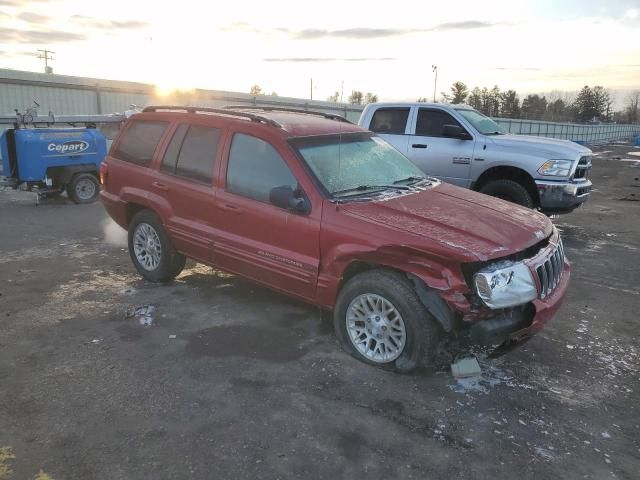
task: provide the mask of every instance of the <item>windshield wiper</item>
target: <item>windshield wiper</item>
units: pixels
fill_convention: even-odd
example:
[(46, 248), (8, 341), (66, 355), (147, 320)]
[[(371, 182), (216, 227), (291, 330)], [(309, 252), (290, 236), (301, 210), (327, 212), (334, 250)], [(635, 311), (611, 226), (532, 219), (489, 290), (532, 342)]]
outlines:
[(407, 186), (393, 185), (386, 185), (383, 184), (379, 185), (361, 185), (354, 187), (333, 192), (332, 193), (333, 196), (345, 194), (355, 192), (365, 192), (371, 190), (386, 190), (390, 189), (401, 190), (411, 190), (411, 188)]
[(394, 181), (393, 184), (396, 185), (400, 183), (409, 182), (416, 183), (417, 181), (421, 181), (426, 180), (426, 177), (412, 176), (410, 176), (405, 178)]

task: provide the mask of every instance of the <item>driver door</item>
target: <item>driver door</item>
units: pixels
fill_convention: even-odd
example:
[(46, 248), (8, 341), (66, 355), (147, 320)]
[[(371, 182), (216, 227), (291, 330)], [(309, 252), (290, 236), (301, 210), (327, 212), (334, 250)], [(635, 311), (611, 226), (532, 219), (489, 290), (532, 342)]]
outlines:
[(316, 203), (308, 214), (295, 213), (270, 204), (270, 191), (276, 187), (290, 187), (294, 190), (299, 189), (300, 183), (290, 166), (295, 160), (291, 151), (284, 146), (277, 148), (265, 138), (261, 138), (250, 132), (235, 131), (232, 136), (228, 151), (227, 160), (222, 170), (216, 205), (216, 219), (219, 230), (214, 241), (214, 251), (215, 263), (224, 269), (250, 278), (271, 287), (308, 299), (314, 298), (320, 257), (319, 241), (321, 205)]
[(418, 108), (418, 112), (414, 117), (408, 144), (408, 157), (422, 170), (427, 174), (439, 178), (444, 181), (468, 188), (471, 182), (470, 175), (471, 164), (473, 157), (475, 141), (443, 137), (443, 131), (444, 125), (455, 125), (467, 130), (446, 111), (436, 108)]

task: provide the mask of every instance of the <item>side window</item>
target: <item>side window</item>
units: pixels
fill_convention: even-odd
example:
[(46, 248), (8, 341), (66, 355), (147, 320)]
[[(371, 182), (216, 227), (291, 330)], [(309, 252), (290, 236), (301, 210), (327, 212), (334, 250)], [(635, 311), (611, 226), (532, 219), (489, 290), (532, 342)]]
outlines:
[(449, 114), (440, 110), (420, 109), (418, 113), (416, 128), (416, 135), (434, 137), (442, 137), (443, 129), (444, 125), (451, 125), (462, 126)]
[(195, 180), (209, 183), (212, 181), (214, 162), (221, 134), (221, 130), (216, 128), (191, 125), (183, 141), (178, 158), (176, 170), (176, 174), (182, 176)]
[(297, 181), (280, 155), (270, 144), (258, 138), (243, 134), (236, 134), (233, 138), (228, 161), (226, 184), (227, 191), (263, 202), (268, 203), (271, 189), (275, 187), (289, 186), (293, 189), (297, 189)]
[(145, 166), (150, 164), (157, 146), (169, 122), (139, 121), (134, 121), (124, 133), (118, 147), (113, 156), (118, 159)]
[(171, 173), (175, 173), (178, 156), (186, 133), (188, 128), (188, 124), (180, 124), (176, 130), (168, 146), (162, 161), (161, 170)]
[(213, 174), (214, 162), (219, 143), (221, 129), (203, 126), (182, 124), (177, 128), (165, 153), (161, 166), (162, 170), (190, 179), (211, 184)]
[(400, 134), (404, 134), (409, 113), (409, 108), (382, 108), (375, 111), (368, 130), (379, 133)]

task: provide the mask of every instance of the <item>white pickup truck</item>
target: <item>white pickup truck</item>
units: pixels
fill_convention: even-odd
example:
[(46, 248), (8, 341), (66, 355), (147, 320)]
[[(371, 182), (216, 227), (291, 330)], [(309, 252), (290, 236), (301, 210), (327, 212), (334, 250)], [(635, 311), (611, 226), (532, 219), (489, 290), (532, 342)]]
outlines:
[(536, 208), (548, 214), (569, 212), (583, 204), (590, 195), (592, 184), (590, 178), (592, 152), (587, 148), (570, 141), (539, 137), (505, 134), (493, 120), (468, 106), (458, 105), (419, 103), (375, 103), (365, 106), (358, 124), (377, 133), (410, 159), (427, 174), (448, 182), (511, 201), (530, 208)]

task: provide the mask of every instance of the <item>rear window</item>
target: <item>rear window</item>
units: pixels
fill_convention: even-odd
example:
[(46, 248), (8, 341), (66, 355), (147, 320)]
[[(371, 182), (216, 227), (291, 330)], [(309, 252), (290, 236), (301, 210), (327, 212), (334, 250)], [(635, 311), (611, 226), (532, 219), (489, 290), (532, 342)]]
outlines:
[(150, 164), (158, 144), (169, 122), (134, 121), (124, 133), (113, 156), (118, 159), (145, 166)]
[(374, 114), (369, 127), (369, 130), (379, 133), (400, 134), (404, 134), (409, 113), (409, 108), (382, 108), (377, 110)]
[(182, 123), (177, 129), (167, 149), (161, 165), (161, 169), (177, 175), (201, 182), (211, 183), (213, 174), (214, 162), (222, 130), (216, 128), (194, 125), (189, 126)]

